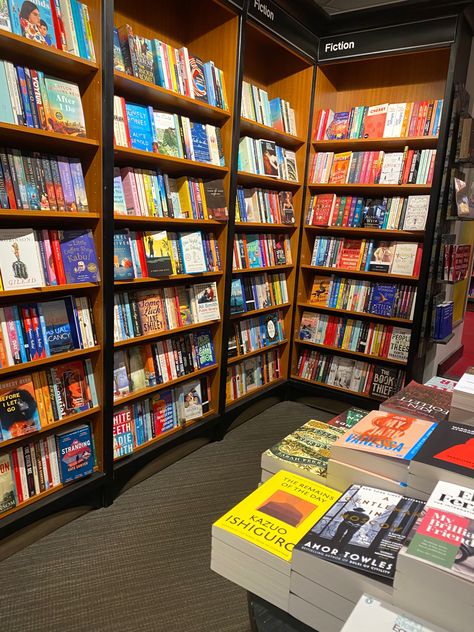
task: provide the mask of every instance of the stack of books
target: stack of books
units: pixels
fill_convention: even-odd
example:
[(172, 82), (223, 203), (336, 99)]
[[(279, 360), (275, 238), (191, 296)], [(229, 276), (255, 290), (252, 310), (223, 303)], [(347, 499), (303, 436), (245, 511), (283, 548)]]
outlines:
[(435, 310), (433, 328), (433, 340), (443, 340), (452, 334), (453, 328), (454, 301), (444, 301), (435, 306)]
[(281, 147), (272, 141), (261, 139), (256, 139), (249, 137), (242, 137), (239, 142), (238, 169), (244, 172), (273, 177), (279, 179), (288, 180), (298, 182), (298, 173), (295, 152)]
[(237, 187), (236, 221), (245, 222), (280, 224), (280, 223), (292, 225), (295, 223), (295, 218), (293, 202), (293, 194), (289, 191), (281, 191), (279, 192), (255, 188), (247, 189), (241, 186)]
[(469, 265), (471, 257), (471, 244), (446, 244), (444, 247), (444, 251), (443, 280), (456, 282), (465, 278), (469, 269)]
[(450, 414), (450, 410), (452, 403), (452, 391), (437, 389), (427, 384), (423, 385), (413, 380), (410, 383), (380, 405), (380, 410), (391, 413), (412, 416), (422, 419), (439, 423), (447, 420)]
[(454, 386), (450, 410), (449, 419), (451, 421), (461, 422), (470, 425), (474, 425), (474, 368), (470, 367), (463, 375), (455, 386)]
[(290, 107), (289, 103), (283, 99), (278, 97), (270, 100), (267, 91), (243, 80), (242, 85), (242, 95), (241, 116), (286, 133), (294, 135), (297, 135), (294, 109)]

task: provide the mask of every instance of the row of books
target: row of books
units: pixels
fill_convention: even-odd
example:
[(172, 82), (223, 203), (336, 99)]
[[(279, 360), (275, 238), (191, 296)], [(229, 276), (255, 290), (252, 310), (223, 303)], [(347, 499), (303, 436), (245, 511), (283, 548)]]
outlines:
[(411, 330), (372, 322), (365, 320), (360, 320), (304, 311), (300, 322), (299, 339), (321, 345), (326, 345), (344, 350), (400, 361), (407, 361), (411, 335)]
[(307, 225), (324, 226), (358, 227), (393, 230), (423, 230), (425, 226), (429, 207), (430, 195), (413, 195), (406, 197), (367, 198), (352, 196), (338, 196), (332, 192), (311, 196), (310, 203), (306, 220)]
[(82, 167), (80, 160), (76, 158), (48, 155), (37, 152), (28, 153), (17, 149), (8, 149), (0, 148), (0, 208), (9, 209), (65, 211), (70, 212), (88, 212), (89, 209)]
[(131, 231), (127, 229), (114, 232), (114, 279), (118, 281), (132, 280), (136, 278), (158, 278), (178, 274), (193, 274), (202, 273), (207, 271), (214, 272), (221, 270), (221, 262), (217, 240), (212, 232), (204, 233), (198, 231), (190, 233), (174, 233), (165, 231), (151, 232)]
[(190, 55), (188, 49), (184, 46), (178, 49), (158, 39), (151, 39), (133, 34), (133, 29), (128, 23), (118, 28), (114, 28), (114, 69), (180, 94), (223, 109), (229, 110), (223, 72), (211, 61), (204, 62), (199, 57)]
[(149, 398), (144, 398), (130, 404), (122, 406), (114, 411), (113, 424), (114, 459), (118, 459), (133, 453), (136, 449), (170, 432), (175, 431), (200, 418), (210, 410), (210, 385), (206, 376), (190, 381), (169, 390), (163, 390)]
[(226, 399), (227, 403), (231, 403), (236, 399), (250, 393), (256, 389), (279, 379), (281, 374), (280, 355), (280, 349), (273, 349), (233, 364), (228, 367), (226, 377)]
[(29, 228), (9, 229), (3, 228), (0, 238), (0, 264), (1, 282), (5, 291), (77, 283), (97, 283), (100, 279), (98, 264), (92, 232), (88, 230), (50, 230), (46, 229), (36, 230)]
[(159, 340), (155, 343), (132, 347), (125, 350), (119, 350), (114, 352), (114, 398), (118, 399), (134, 392), (178, 379), (202, 369), (214, 366), (216, 362), (211, 332), (208, 328)]
[(13, 0), (5, 0), (0, 7), (0, 28), (7, 30), (35, 42), (54, 47), (58, 49), (84, 58), (92, 61), (96, 61), (90, 16), (87, 4), (74, 0), (42, 0), (35, 3), (18, 3)]
[(239, 186), (237, 187), (236, 210), (236, 221), (241, 222), (269, 223), (274, 224), (287, 224), (291, 225), (295, 224), (295, 217), (292, 192), (288, 191), (281, 191), (279, 192), (257, 188), (246, 188)]
[(79, 87), (75, 84), (48, 76), (38, 70), (15, 65), (7, 61), (0, 60), (0, 121), (11, 124), (26, 126), (74, 136), (86, 137), (86, 128)]
[(447, 244), (444, 246), (443, 269), (443, 280), (448, 281), (456, 281), (464, 279), (468, 273), (471, 254), (471, 244)]
[(365, 313), (392, 318), (401, 318), (412, 320), (417, 294), (417, 286), (391, 283), (382, 283), (345, 278), (332, 275), (331, 277), (323, 276), (314, 276), (309, 303), (317, 306)]
[(267, 91), (244, 80), (242, 83), (242, 93), (241, 116), (259, 123), (293, 135), (297, 135), (294, 109), (290, 107), (289, 102), (279, 97), (274, 98), (270, 100)]
[(220, 315), (216, 282), (187, 285), (182, 285), (131, 292), (124, 292), (116, 293), (114, 299), (114, 338), (115, 342), (161, 332), (168, 331), (194, 324), (220, 319)]
[(433, 338), (436, 340), (443, 340), (452, 334), (453, 329), (454, 301), (444, 301), (434, 306), (435, 310), (433, 328)]
[(163, 174), (158, 170), (151, 170), (128, 167), (114, 167), (114, 213), (122, 215), (157, 217), (167, 217), (189, 219), (219, 219), (226, 220), (228, 215), (223, 179), (206, 180), (184, 176), (176, 178)]
[(0, 467), (3, 497), (0, 501), (0, 512), (5, 512), (42, 493), (60, 485), (79, 479), (92, 473), (95, 465), (95, 458), (92, 432), (90, 424), (86, 423), (63, 432), (49, 435), (24, 444), (0, 456)]
[(37, 360), (78, 349), (86, 349), (97, 345), (93, 315), (91, 305), (88, 297), (79, 297), (68, 296), (58, 299), (25, 304), (5, 306), (0, 308), (0, 364), (2, 368)]
[(291, 253), (290, 240), (288, 235), (263, 234), (236, 234), (234, 238), (233, 259), (233, 270), (239, 270), (249, 268), (260, 268), (266, 266), (287, 265), (292, 264), (292, 257)]
[(129, 102), (118, 96), (114, 96), (114, 139), (115, 145), (149, 152), (221, 166), (225, 166), (225, 161), (220, 128), (213, 125), (191, 121), (188, 117), (163, 111), (155, 110), (150, 106), (146, 106)]
[(398, 242), (378, 241), (371, 239), (356, 240), (339, 237), (316, 237), (314, 244), (311, 262), (313, 266), (335, 267), (347, 270), (381, 272), (388, 274), (407, 276), (418, 276), (422, 253), (422, 244), (406, 242)]
[(229, 357), (234, 357), (256, 351), (278, 343), (285, 339), (284, 325), (282, 313), (278, 311), (270, 313), (265, 313), (259, 316), (239, 320), (234, 324), (231, 342), (229, 344)]
[(405, 371), (393, 367), (388, 367), (344, 357), (331, 355), (318, 350), (305, 348), (300, 351), (297, 364), (296, 375), (301, 378), (330, 385), (348, 391), (377, 398), (387, 398), (399, 390), (404, 380)]
[(273, 306), (278, 306), (289, 302), (288, 291), (285, 273), (280, 273), (270, 274), (264, 273), (256, 276), (246, 275), (239, 277), (234, 277), (232, 280), (230, 306), (230, 314), (240, 314), (245, 312), (267, 308)]
[(240, 171), (298, 182), (298, 173), (295, 152), (281, 147), (272, 141), (244, 136), (239, 140), (238, 168)]
[(347, 184), (391, 184), (395, 185), (406, 184), (431, 184), (433, 177), (436, 154), (436, 149), (413, 150), (406, 147), (403, 152), (366, 151), (337, 153), (331, 152), (318, 152), (314, 153), (310, 174), (310, 182), (314, 183)]
[(87, 359), (60, 364), (56, 364), (45, 370), (26, 375), (12, 376), (7, 380), (0, 383), (0, 402), (1, 406), (0, 423), (0, 441), (6, 441), (47, 428), (56, 422), (75, 414), (86, 411), (98, 405), (98, 401), (91, 360)]
[(319, 111), (315, 122), (314, 135), (314, 140), (336, 140), (366, 138), (389, 138), (427, 136), (438, 136), (443, 104), (443, 99), (403, 103), (388, 103), (369, 106), (360, 106), (352, 107), (349, 111), (335, 112), (330, 109), (323, 109)]

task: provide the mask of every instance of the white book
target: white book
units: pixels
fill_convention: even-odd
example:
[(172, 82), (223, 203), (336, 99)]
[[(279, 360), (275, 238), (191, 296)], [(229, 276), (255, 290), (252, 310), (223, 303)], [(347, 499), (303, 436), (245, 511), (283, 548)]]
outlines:
[(405, 103), (396, 103), (388, 105), (387, 116), (383, 136), (384, 138), (393, 137), (400, 137), (401, 133), (404, 115), (407, 104)]
[(181, 233), (179, 239), (180, 248), (183, 261), (184, 270), (186, 274), (192, 274), (206, 272), (207, 269), (201, 231), (195, 231), (197, 232)]
[(396, 275), (409, 276), (413, 275), (414, 268), (418, 247), (418, 243), (398, 242), (395, 245), (393, 259), (390, 271), (390, 273)]
[(209, 151), (211, 159), (212, 164), (220, 166), (220, 160), (215, 126), (207, 124), (206, 127), (206, 132), (208, 140)]
[(383, 161), (379, 184), (398, 184), (403, 164), (404, 152), (392, 152), (390, 153), (385, 153)]
[(209, 283), (205, 283), (195, 284), (192, 288), (194, 295), (194, 304), (196, 312), (196, 322), (205, 322), (211, 320), (218, 320), (220, 316), (216, 282), (211, 282)]
[(424, 230), (428, 213), (430, 197), (429, 195), (412, 195), (408, 197), (407, 207), (403, 225), (403, 230)]
[(5, 229), (2, 230), (0, 237), (0, 268), (3, 284), (3, 289), (6, 291), (24, 288), (41, 287), (45, 285), (44, 276), (42, 272), (42, 264), (40, 259), (34, 230), (29, 228), (23, 229)]
[(394, 360), (406, 361), (408, 358), (409, 346), (410, 348), (411, 331), (408, 329), (397, 327), (393, 327), (391, 336), (389, 349), (387, 355), (388, 358)]

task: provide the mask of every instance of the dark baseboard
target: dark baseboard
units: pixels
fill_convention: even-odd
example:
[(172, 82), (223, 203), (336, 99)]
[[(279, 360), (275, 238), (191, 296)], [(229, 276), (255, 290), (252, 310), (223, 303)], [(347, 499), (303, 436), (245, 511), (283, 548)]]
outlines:
[(460, 347), (441, 363), (438, 366), (437, 375), (443, 377), (449, 370), (463, 355), (464, 345), (461, 345)]

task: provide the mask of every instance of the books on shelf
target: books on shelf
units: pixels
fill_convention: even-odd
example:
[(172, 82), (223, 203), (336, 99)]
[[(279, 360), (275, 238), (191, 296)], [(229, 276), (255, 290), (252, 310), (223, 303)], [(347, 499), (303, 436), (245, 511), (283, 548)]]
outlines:
[(214, 351), (213, 337), (209, 328), (160, 339), (154, 343), (131, 347), (126, 350), (119, 350), (114, 352), (114, 398), (119, 399), (131, 393), (178, 379), (202, 369), (214, 366), (216, 362)]
[(279, 97), (270, 99), (267, 91), (244, 80), (242, 83), (242, 93), (241, 116), (267, 126), (289, 134), (297, 135), (294, 109), (290, 107), (289, 102)]
[(194, 324), (202, 323), (211, 320), (220, 320), (219, 306), (217, 298), (217, 287), (215, 281), (206, 284), (182, 285), (132, 292), (121, 292), (115, 294), (114, 303), (114, 338), (116, 342), (120, 341), (176, 329)]
[(83, 424), (78, 426), (57, 434), (56, 438), (62, 483), (67, 483), (88, 475), (92, 473), (95, 465), (94, 447), (91, 429), (88, 424)]
[(380, 405), (380, 410), (393, 413), (413, 416), (430, 421), (438, 422), (445, 421), (448, 419), (452, 398), (452, 393), (435, 389), (412, 380), (410, 383)]
[(471, 251), (471, 244), (444, 244), (443, 261), (443, 268), (442, 279), (445, 281), (451, 281), (455, 282), (466, 278), (467, 273), (470, 269)]
[(335, 112), (330, 109), (321, 109), (316, 116), (314, 131), (314, 140), (337, 140), (367, 138), (391, 138), (421, 136), (438, 136), (444, 99), (435, 100), (405, 103), (381, 104), (370, 106), (356, 106), (347, 111)]
[(236, 234), (234, 238), (233, 259), (233, 270), (239, 270), (253, 268), (260, 268), (268, 266), (291, 265), (292, 261), (291, 249), (289, 236), (284, 234), (253, 234), (247, 233), (245, 234)]
[(226, 379), (226, 402), (231, 404), (233, 400), (250, 393), (256, 389), (279, 379), (281, 374), (280, 357), (280, 349), (276, 349), (267, 351), (235, 363), (228, 367)]
[(184, 46), (178, 49), (158, 39), (150, 39), (134, 34), (132, 26), (126, 24), (114, 29), (114, 69), (123, 72), (177, 93), (225, 110), (229, 109), (223, 71), (216, 67), (213, 61), (204, 62), (198, 57), (190, 55), (188, 49)]
[(391, 283), (382, 283), (345, 278), (334, 275), (329, 277), (314, 275), (311, 292), (308, 302), (313, 305), (370, 314), (390, 318), (412, 319), (416, 300), (417, 290), (416, 286)]
[(285, 273), (280, 273), (270, 274), (265, 273), (254, 276), (244, 275), (241, 277), (234, 277), (232, 280), (230, 304), (230, 314), (242, 314), (248, 311), (263, 309), (273, 306), (277, 307), (283, 304), (288, 303), (289, 299)]
[(265, 223), (276, 224), (286, 224), (291, 225), (295, 224), (295, 215), (292, 191), (282, 191), (278, 192), (256, 188), (246, 188), (239, 186), (237, 187), (236, 210), (236, 222), (243, 222)]
[(423, 185), (432, 183), (436, 153), (436, 149), (412, 150), (406, 147), (404, 152), (365, 151), (336, 153), (332, 152), (316, 152), (313, 157), (310, 173), (309, 181), (314, 184), (382, 184), (391, 185), (412, 184)]
[(272, 177), (278, 179), (288, 180), (298, 182), (298, 172), (295, 152), (281, 147), (272, 141), (244, 136), (240, 139), (239, 144), (238, 167), (239, 171)]
[(433, 340), (443, 340), (452, 334), (453, 328), (454, 301), (444, 301), (436, 305), (435, 304), (434, 322), (432, 323), (433, 331)]
[(408, 360), (411, 333), (409, 329), (362, 320), (328, 315), (314, 312), (304, 311), (301, 318), (299, 333), (299, 339), (304, 342), (309, 342), (317, 344), (377, 357), (404, 362)]
[(279, 310), (274, 312), (267, 312), (255, 317), (244, 319), (240, 319), (234, 324), (232, 337), (234, 337), (236, 342), (235, 349), (229, 349), (229, 356), (232, 357), (243, 355), (262, 349), (281, 342), (285, 339), (284, 324), (282, 313)]

